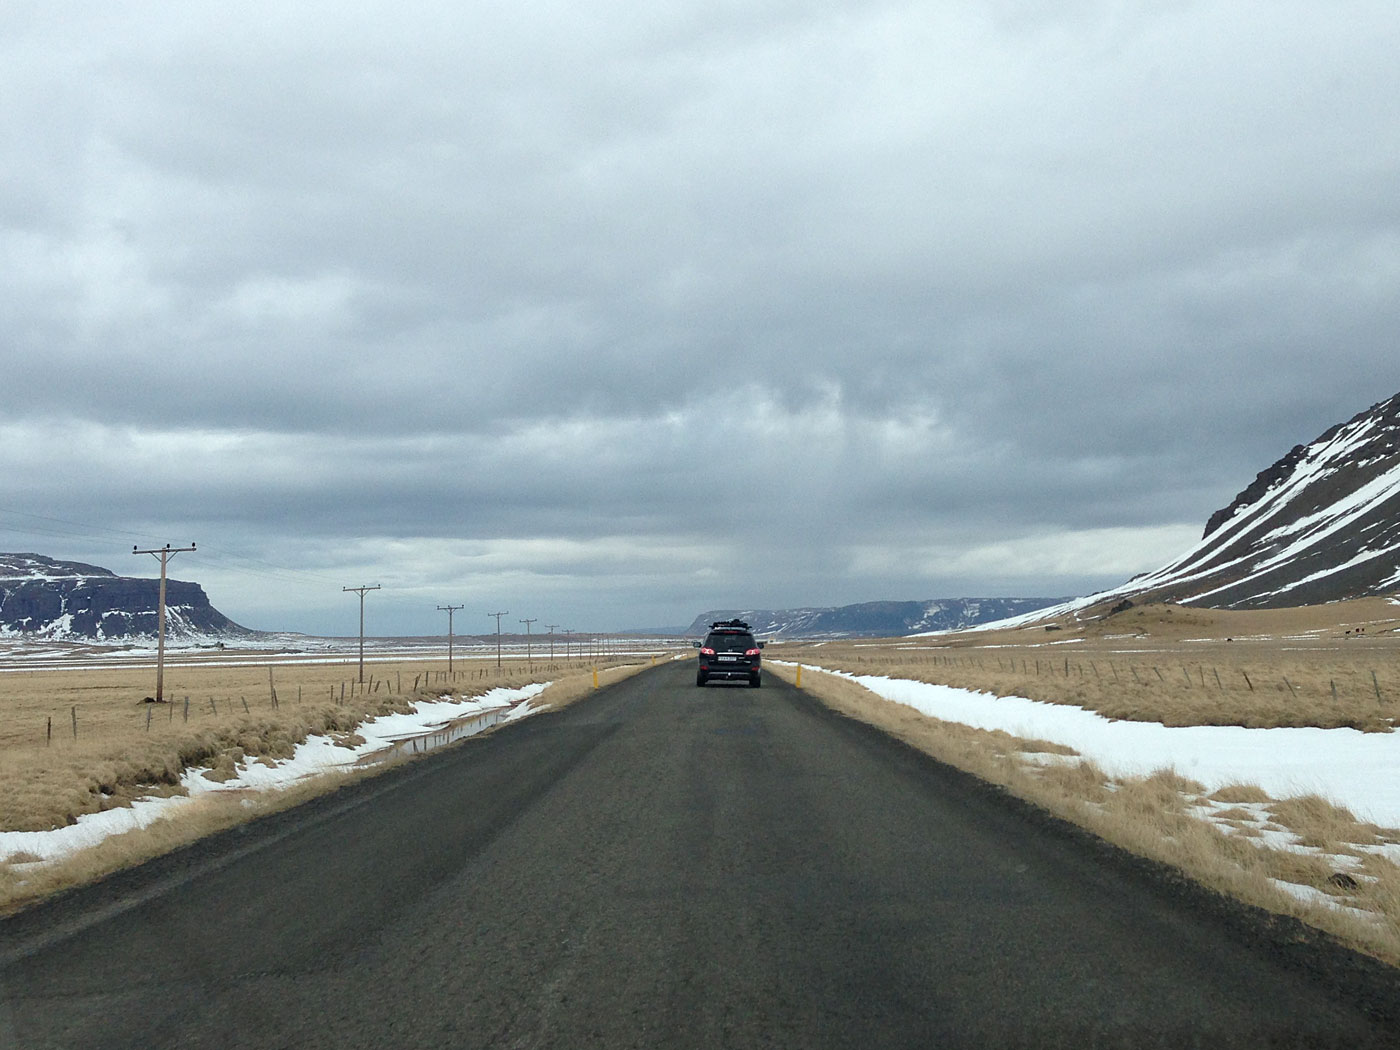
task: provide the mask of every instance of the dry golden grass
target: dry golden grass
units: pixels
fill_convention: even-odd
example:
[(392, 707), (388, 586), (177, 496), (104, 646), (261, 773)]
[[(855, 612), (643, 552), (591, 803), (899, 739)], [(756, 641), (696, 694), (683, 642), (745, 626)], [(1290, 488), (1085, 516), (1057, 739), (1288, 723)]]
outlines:
[[(420, 689), (405, 695), (347, 690), (345, 703), (308, 705), (305, 701), (307, 683), (325, 684), (326, 675), (303, 675), (303, 705), (287, 704), (281, 678), (298, 668), (279, 666), (274, 673), (283, 702), (269, 716), (217, 723), (211, 708), (209, 725), (156, 740), (147, 738), (143, 720), (138, 732), (121, 733), (123, 719), (106, 710), (107, 724), (116, 726), (100, 747), (70, 747), (64, 761), (38, 764), (26, 775), (23, 760), (36, 746), (16, 747), (2, 755), (0, 792), (30, 800), (31, 809), (24, 814), (29, 824), (42, 823), (34, 813), (68, 812), (69, 804), (93, 806), (91, 785), (114, 787), (95, 807), (109, 808), (126, 798), (163, 793), (143, 789), (139, 777), (154, 766), (141, 758), (160, 754), (170, 777), (164, 793), (174, 794), (180, 770), (167, 750), (182, 745), (199, 754), (199, 762), (232, 774), (234, 763), (245, 755), (284, 757), (307, 732), (337, 732), (349, 737), (360, 719), (406, 708), (413, 699), (433, 699), (450, 687), (457, 695), (475, 695), (497, 687), (517, 687), (535, 681), (552, 681), (533, 703), (538, 708), (556, 709), (576, 702), (595, 690), (593, 668), (560, 660), (553, 667), (537, 661), (532, 672), (522, 664), (506, 664), (498, 677), (493, 666), (483, 675), (477, 667), (458, 673), (455, 684), (440, 667), (413, 665), (389, 669), (407, 682), (409, 672), (419, 679)], [(0, 860), (0, 913), (10, 912), (33, 901), (149, 859), (213, 833), (336, 790), (352, 779), (375, 775), (409, 758), (320, 775), (282, 790), (201, 795), (144, 828), (113, 836), (97, 845), (47, 864), (21, 852)], [(641, 671), (651, 663), (618, 656), (598, 665), (598, 689)], [(65, 777), (76, 778), (55, 804), (45, 807), (35, 783), (65, 785)], [(193, 677), (209, 690), (226, 679)], [(19, 811), (21, 802), (6, 804)], [(7, 826), (0, 830), (29, 830)]]
[(1230, 785), (1220, 788), (1209, 797), (1217, 802), (1236, 804), (1265, 803), (1271, 801), (1270, 797), (1261, 789), (1253, 785)]
[(884, 675), (1083, 707), (1112, 718), (1179, 725), (1308, 726), (1388, 732), (1400, 713), (1400, 608), (1379, 598), (1300, 610), (1225, 612), (1153, 605), (1102, 617), (1060, 621), (1052, 632), (1042, 624), (992, 632), (966, 632), (925, 638), (772, 645), (768, 650), (776, 658), (860, 674)]
[(126, 804), (133, 797), (175, 790), (185, 768), (208, 765), (228, 771), (242, 756), (285, 758), (311, 733), (349, 733), (364, 719), (405, 709), (414, 699), (434, 697), (447, 690), (467, 695), (561, 677), (589, 677), (584, 665), (517, 660), (460, 665), (449, 681), (445, 661), (369, 665), (364, 685), (357, 684), (354, 660), (344, 664), (275, 665), (272, 676), (279, 702), (273, 706), (267, 665), (211, 666), (208, 662), (167, 666), (165, 692), (171, 703), (158, 705), (141, 702), (153, 689), (153, 672), (140, 669), (36, 671), (0, 674), (0, 830), (41, 830), (73, 822), (80, 815)]
[[(992, 783), (1131, 852), (1173, 866), (1204, 886), (1278, 913), (1297, 917), (1390, 964), (1400, 963), (1400, 867), (1370, 852), (1357, 857), (1354, 844), (1400, 841), (1400, 834), (1358, 822), (1347, 811), (1315, 798), (1275, 801), (1253, 785), (1234, 785), (1215, 792), (1210, 798), (1231, 804), (1267, 803), (1276, 831), (1286, 827), (1301, 839), (1316, 838), (1341, 860), (1356, 857), (1366, 875), (1354, 890), (1341, 891), (1329, 881), (1336, 872), (1330, 857), (1261, 845), (1254, 814), (1241, 808), (1216, 815), (1216, 820), (1233, 821), (1246, 830), (1230, 831), (1200, 814), (1206, 799), (1204, 786), (1166, 770), (1147, 777), (1112, 780), (1089, 760), (1044, 760), (1042, 745), (998, 731), (989, 732), (928, 717), (907, 706), (882, 699), (848, 679), (812, 671), (807, 664), (802, 688), (838, 711), (881, 728), (934, 757)], [(1336, 896), (1347, 910), (1299, 898), (1273, 880)], [(770, 672), (792, 682), (794, 669), (770, 664)]]
[(1346, 809), (1316, 795), (1305, 795), (1270, 803), (1270, 816), (1274, 822), (1287, 828), (1300, 838), (1300, 845), (1318, 848), (1336, 854), (1353, 851), (1348, 848), (1357, 845), (1372, 846), (1382, 843), (1383, 830), (1376, 825), (1359, 821)]

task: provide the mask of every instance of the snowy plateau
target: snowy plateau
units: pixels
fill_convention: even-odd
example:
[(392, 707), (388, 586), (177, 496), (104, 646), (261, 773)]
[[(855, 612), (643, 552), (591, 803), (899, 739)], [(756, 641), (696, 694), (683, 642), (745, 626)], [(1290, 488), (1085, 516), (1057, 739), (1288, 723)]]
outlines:
[[(121, 577), (101, 567), (31, 554), (0, 554), (0, 638), (57, 641), (126, 642), (153, 638), (157, 635), (159, 579)], [(254, 634), (215, 610), (199, 584), (167, 579), (167, 637), (190, 644), (252, 638)]]

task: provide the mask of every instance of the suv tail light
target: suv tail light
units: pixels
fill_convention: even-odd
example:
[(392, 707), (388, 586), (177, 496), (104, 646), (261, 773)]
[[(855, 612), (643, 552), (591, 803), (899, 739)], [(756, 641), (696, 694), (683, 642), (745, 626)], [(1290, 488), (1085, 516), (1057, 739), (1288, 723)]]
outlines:
[(717, 655), (714, 649), (706, 647), (701, 647), (699, 652), (703, 655), (712, 656)]
[(760, 650), (757, 648), (752, 648), (745, 651), (745, 656), (750, 657), (756, 657), (760, 655)]

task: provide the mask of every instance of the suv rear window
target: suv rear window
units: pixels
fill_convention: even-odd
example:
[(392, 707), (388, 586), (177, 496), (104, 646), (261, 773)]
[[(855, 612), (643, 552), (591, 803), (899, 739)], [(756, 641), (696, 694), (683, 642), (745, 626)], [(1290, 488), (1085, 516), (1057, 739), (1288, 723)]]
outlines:
[(744, 652), (757, 647), (752, 634), (733, 632), (715, 632), (707, 636), (705, 646), (716, 651), (736, 652)]

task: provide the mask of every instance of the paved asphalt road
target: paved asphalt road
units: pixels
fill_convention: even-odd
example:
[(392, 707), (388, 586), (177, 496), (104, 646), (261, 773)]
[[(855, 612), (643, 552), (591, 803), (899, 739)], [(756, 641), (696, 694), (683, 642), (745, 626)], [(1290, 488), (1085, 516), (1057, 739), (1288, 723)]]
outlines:
[(1216, 902), (862, 726), (836, 716), (771, 676), (762, 690), (722, 686), (696, 690), (688, 662), (651, 670), (560, 713), (543, 715), (194, 847), (0, 924), (0, 1048), (835, 1047), (1400, 1046), (1394, 975), (1344, 952), (1298, 943), (1295, 929)]

